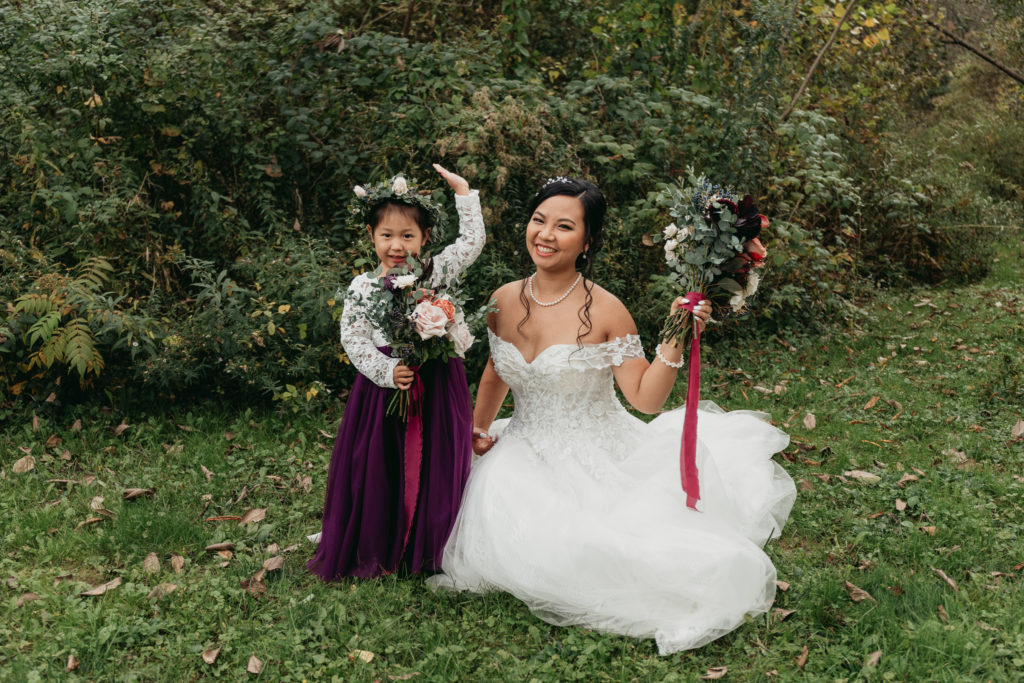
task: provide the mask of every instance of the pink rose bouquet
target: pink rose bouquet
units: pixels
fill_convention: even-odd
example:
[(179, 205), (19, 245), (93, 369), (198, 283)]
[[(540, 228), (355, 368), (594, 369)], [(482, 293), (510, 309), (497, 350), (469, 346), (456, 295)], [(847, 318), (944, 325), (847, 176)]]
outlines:
[[(462, 357), (474, 341), (463, 309), (464, 299), (457, 287), (449, 278), (440, 278), (447, 284), (431, 285), (432, 263), (427, 256), (421, 261), (409, 256), (406, 265), (379, 278), (368, 302), (367, 310), (371, 318), (389, 339), (392, 355), (414, 370), (431, 361), (446, 362), (453, 357)], [(399, 413), (404, 419), (407, 415), (409, 391), (396, 390), (388, 406), (387, 414)]]

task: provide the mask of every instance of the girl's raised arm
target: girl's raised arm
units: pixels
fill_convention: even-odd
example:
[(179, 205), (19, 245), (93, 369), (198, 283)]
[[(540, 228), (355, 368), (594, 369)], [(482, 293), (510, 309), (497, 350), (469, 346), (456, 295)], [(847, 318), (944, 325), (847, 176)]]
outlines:
[(434, 271), (432, 279), (435, 284), (458, 279), (479, 256), (483, 249), (486, 238), (486, 234), (477, 190), (470, 190), (468, 182), (460, 176), (445, 169), (438, 164), (434, 164), (434, 168), (448, 183), (455, 193), (456, 210), (459, 216), (459, 235), (455, 242), (433, 257)]

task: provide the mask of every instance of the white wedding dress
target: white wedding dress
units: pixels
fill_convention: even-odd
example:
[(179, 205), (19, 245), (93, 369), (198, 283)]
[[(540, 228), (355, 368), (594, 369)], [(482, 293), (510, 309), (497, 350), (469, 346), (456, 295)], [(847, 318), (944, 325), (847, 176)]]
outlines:
[(644, 358), (639, 337), (631, 336), (599, 344), (550, 346), (528, 364), (515, 346), (489, 333), (494, 368), (514, 393), (515, 410), (511, 420), (495, 422), (496, 445), (473, 465), (456, 523), (447, 544), (440, 574), (428, 579), (431, 585), (455, 590), (506, 591), (523, 601), (539, 618), (557, 625), (577, 625), (627, 636), (655, 638), (661, 654), (699, 647), (742, 625), (745, 615), (767, 612), (774, 600), (776, 572), (762, 545), (780, 533), (797, 494), (791, 477), (770, 458), (788, 445), (788, 436), (768, 423), (765, 414), (746, 411), (725, 412), (710, 403), (702, 403), (698, 423), (698, 455), (703, 513), (686, 508), (680, 482), (679, 457), (683, 409), (666, 412), (647, 424), (628, 414), (615, 396), (612, 367), (632, 358)]

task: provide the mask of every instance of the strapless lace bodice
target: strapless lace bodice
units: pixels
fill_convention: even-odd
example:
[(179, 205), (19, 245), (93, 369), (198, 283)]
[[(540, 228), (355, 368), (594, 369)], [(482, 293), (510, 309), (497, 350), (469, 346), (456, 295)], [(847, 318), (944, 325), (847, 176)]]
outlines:
[(612, 445), (628, 442), (630, 433), (642, 427), (642, 422), (624, 410), (615, 392), (612, 368), (634, 358), (645, 358), (639, 336), (631, 335), (598, 344), (586, 344), (581, 348), (574, 344), (558, 344), (547, 347), (531, 363), (526, 361), (517, 347), (489, 331), (491, 353), (496, 372), (510, 388), (515, 401), (515, 412), (503, 432), (503, 438), (515, 437), (527, 441), (540, 458), (574, 458), (594, 477), (603, 477), (607, 466), (628, 454), (620, 448), (601, 448), (602, 444)]

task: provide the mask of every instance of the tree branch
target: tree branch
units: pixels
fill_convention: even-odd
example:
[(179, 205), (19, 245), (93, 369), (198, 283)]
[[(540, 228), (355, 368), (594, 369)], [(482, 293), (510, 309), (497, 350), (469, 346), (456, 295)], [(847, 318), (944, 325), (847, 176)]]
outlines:
[(819, 63), (823, 56), (833, 44), (842, 26), (856, 4), (858, 0), (851, 0), (846, 10), (835, 27), (830, 37), (826, 43), (818, 53), (799, 88), (793, 97), (789, 105), (781, 117), (782, 122), (787, 120), (794, 108), (796, 103), (807, 87)]
[(936, 23), (925, 17), (920, 17), (924, 22), (948, 38), (949, 42), (960, 46), (992, 65), (1023, 85), (1024, 83), (1024, 76), (1017, 72), (1002, 64), (976, 47)]

